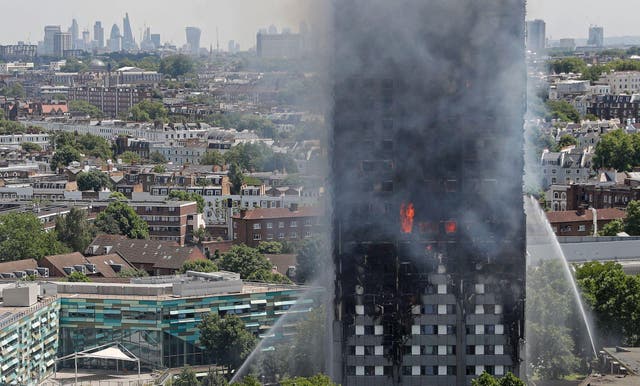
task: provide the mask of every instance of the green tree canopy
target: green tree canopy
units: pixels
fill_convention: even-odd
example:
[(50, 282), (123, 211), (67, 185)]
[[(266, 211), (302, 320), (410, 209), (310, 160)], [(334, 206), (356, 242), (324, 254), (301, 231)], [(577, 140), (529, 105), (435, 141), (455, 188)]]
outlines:
[(472, 380), (472, 386), (526, 386), (524, 382), (515, 376), (513, 373), (509, 372), (504, 376), (500, 378), (497, 378), (491, 375), (484, 371), (479, 378)]
[(601, 236), (615, 236), (619, 233), (623, 232), (624, 230), (624, 223), (621, 219), (616, 219), (606, 224), (605, 224), (599, 232), (600, 237)]
[(129, 111), (129, 115), (132, 120), (138, 122), (165, 121), (168, 117), (168, 112), (162, 103), (163, 102), (149, 100), (145, 99), (132, 107)]
[(98, 192), (105, 188), (110, 188), (112, 184), (108, 175), (100, 170), (92, 169), (87, 172), (80, 172), (77, 177), (77, 181), (78, 189), (82, 191), (86, 191), (91, 190)]
[(158, 164), (154, 166), (152, 170), (155, 173), (165, 173), (166, 171), (167, 170), (165, 165), (162, 164)]
[(201, 157), (200, 162), (201, 165), (211, 165), (224, 166), (225, 164), (224, 158), (220, 152), (215, 150), (209, 150), (211, 151), (206, 151), (204, 155)]
[(60, 69), (61, 72), (70, 73), (81, 72), (85, 72), (88, 70), (88, 66), (77, 59), (75, 58), (67, 58), (66, 61), (65, 65), (63, 65)]
[(326, 241), (320, 238), (312, 238), (304, 241), (301, 247), (298, 251), (297, 257), (296, 276), (296, 281), (300, 283), (308, 282), (313, 279), (317, 278), (324, 265), (328, 260), (326, 257), (328, 256), (328, 249)]
[(599, 142), (596, 146), (595, 152), (593, 160), (594, 168), (613, 168), (619, 171), (630, 171), (637, 162), (639, 157), (636, 155), (640, 149), (635, 149), (633, 137), (629, 135), (622, 129), (618, 129), (602, 135)]
[(142, 161), (140, 155), (134, 152), (130, 151), (126, 151), (121, 154), (120, 155), (119, 157), (122, 161), (123, 162), (127, 164), (138, 164)]
[(243, 279), (247, 279), (259, 271), (266, 271), (270, 272), (272, 268), (272, 264), (256, 249), (243, 245), (235, 245), (227, 252), (222, 255), (222, 257), (218, 263), (220, 269), (229, 271), (239, 273)]
[(174, 55), (163, 58), (160, 63), (159, 68), (159, 72), (165, 74), (169, 75), (174, 78), (185, 75), (194, 71), (194, 65), (193, 61), (189, 56), (180, 54), (181, 55)]
[(587, 67), (586, 63), (582, 59), (575, 57), (569, 57), (556, 60), (550, 63), (550, 70), (556, 74), (565, 73), (582, 73), (586, 71)]
[(201, 385), (197, 378), (195, 371), (188, 366), (185, 366), (173, 381), (171, 386), (197, 386)]
[(173, 190), (169, 193), (168, 198), (172, 200), (185, 201), (194, 201), (197, 203), (197, 207), (198, 213), (203, 213), (204, 207), (205, 205), (204, 198), (200, 195), (194, 192), (188, 192), (180, 190)]
[(21, 146), (24, 151), (29, 153), (42, 151), (42, 147), (38, 144), (31, 142), (21, 142)]
[(634, 236), (640, 235), (640, 201), (634, 200), (628, 203), (626, 211), (626, 216), (623, 222), (624, 224), (624, 231), (628, 234)]
[(66, 145), (61, 148), (55, 151), (50, 164), (52, 170), (56, 170), (68, 166), (72, 162), (81, 160), (81, 153), (76, 149), (70, 146)]
[(224, 154), (225, 164), (231, 164), (236, 163), (244, 170), (251, 172), (273, 171), (277, 170), (284, 171), (288, 173), (297, 173), (297, 166), (293, 158), (289, 154), (276, 153), (270, 148), (263, 143), (244, 143), (233, 147)]
[(568, 146), (577, 145), (577, 140), (574, 136), (566, 134), (567, 135), (562, 135), (559, 141), (558, 142), (558, 148), (561, 149)]
[(213, 272), (217, 271), (217, 267), (212, 261), (205, 259), (199, 259), (197, 260), (193, 260), (185, 262), (180, 269), (180, 273), (185, 273), (188, 271), (205, 272), (203, 273)]
[(59, 149), (66, 147), (72, 147), (77, 151), (89, 156), (100, 158), (104, 160), (111, 159), (113, 156), (113, 152), (110, 142), (99, 136), (91, 134), (76, 134), (69, 132), (59, 132), (54, 134), (53, 139), (56, 148)]
[(237, 315), (227, 315), (223, 317), (214, 313), (206, 314), (199, 325), (200, 337), (200, 342), (205, 348), (211, 352), (217, 364), (226, 367), (229, 372), (234, 369), (238, 369), (256, 345), (256, 338), (246, 329), (243, 321)]
[(280, 382), (280, 386), (336, 386), (329, 377), (323, 374), (318, 374), (313, 376), (307, 377), (297, 377), (290, 379), (285, 379)]
[(163, 164), (167, 163), (167, 160), (165, 156), (161, 153), (157, 151), (155, 151), (151, 153), (149, 157), (151, 162), (157, 164)]
[(76, 113), (81, 115), (88, 116), (91, 118), (95, 118), (100, 119), (104, 117), (103, 112), (97, 107), (86, 101), (75, 100), (73, 101), (69, 101), (68, 104), (69, 109), (72, 114)]
[(148, 276), (148, 274), (145, 270), (136, 268), (132, 268), (126, 268), (117, 273), (117, 276), (121, 278), (129, 278), (140, 277), (144, 277)]
[(17, 82), (15, 82), (11, 84), (4, 87), (0, 88), (0, 95), (3, 95), (10, 98), (24, 98), (26, 95), (24, 88), (21, 83)]
[(138, 215), (125, 201), (114, 201), (109, 204), (105, 210), (98, 214), (95, 224), (99, 231), (109, 234), (120, 234), (135, 239), (145, 239), (149, 237), (148, 224), (143, 220)]
[(0, 216), (0, 261), (12, 261), (30, 258), (34, 258), (38, 260), (45, 256), (63, 253), (69, 251), (63, 244), (58, 241), (55, 231), (51, 232), (45, 232), (39, 219), (33, 213), (25, 212), (20, 213), (11, 213)]
[(258, 251), (263, 254), (280, 254), (282, 253), (282, 249), (283, 247), (281, 243), (277, 241), (262, 241), (258, 244), (257, 249)]
[(239, 194), (242, 188), (244, 177), (240, 167), (237, 163), (233, 162), (230, 166), (228, 172), (228, 177), (231, 184), (230, 190), (232, 194)]
[(566, 101), (562, 100), (554, 101), (556, 100), (547, 100), (546, 105), (548, 112), (547, 119), (556, 119), (565, 122), (569, 122), (580, 123), (580, 116), (578, 112), (573, 105)]
[(87, 214), (85, 210), (73, 207), (66, 216), (58, 216), (56, 219), (55, 230), (58, 240), (73, 251), (83, 253), (94, 237), (96, 232), (94, 225), (90, 223), (87, 218)]
[(75, 271), (73, 272), (67, 276), (67, 281), (70, 282), (91, 282), (91, 279), (85, 274), (81, 272)]

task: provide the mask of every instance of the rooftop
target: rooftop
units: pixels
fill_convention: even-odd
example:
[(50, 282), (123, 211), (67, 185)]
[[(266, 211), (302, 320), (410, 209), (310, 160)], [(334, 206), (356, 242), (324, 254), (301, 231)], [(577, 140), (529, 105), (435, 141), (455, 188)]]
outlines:
[[(546, 214), (550, 223), (580, 222), (589, 221), (593, 221), (593, 215), (592, 210), (587, 209), (583, 212), (575, 211), (563, 211), (547, 212)], [(603, 209), (597, 209), (597, 217), (598, 221), (607, 221), (617, 219), (622, 219), (626, 217), (626, 212), (616, 208), (607, 208)]]

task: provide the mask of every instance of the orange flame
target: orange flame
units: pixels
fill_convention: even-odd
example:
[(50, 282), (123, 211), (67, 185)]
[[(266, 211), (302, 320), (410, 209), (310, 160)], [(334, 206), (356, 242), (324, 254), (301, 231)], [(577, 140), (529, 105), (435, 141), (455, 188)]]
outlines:
[(400, 209), (401, 223), (402, 233), (412, 233), (415, 213), (414, 207), (412, 203), (406, 205), (402, 202)]
[(457, 222), (456, 224), (455, 220), (450, 220), (445, 222), (445, 231), (447, 234), (451, 234), (456, 233), (457, 229)]

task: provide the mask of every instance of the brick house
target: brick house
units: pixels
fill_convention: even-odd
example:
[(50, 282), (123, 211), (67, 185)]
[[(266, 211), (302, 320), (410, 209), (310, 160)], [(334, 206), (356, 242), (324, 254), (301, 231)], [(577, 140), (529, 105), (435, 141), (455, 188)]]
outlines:
[[(554, 232), (557, 236), (589, 236), (593, 235), (594, 215), (593, 210), (588, 210), (581, 209), (574, 211), (566, 211), (548, 212), (547, 217), (551, 225)], [(625, 211), (615, 208), (608, 208), (595, 210), (597, 214), (595, 221), (597, 224), (597, 230), (601, 230), (605, 225), (614, 220), (619, 219), (623, 219), (627, 216)]]
[(324, 222), (323, 217), (324, 213), (322, 209), (315, 207), (298, 207), (293, 205), (289, 208), (261, 208), (250, 210), (241, 210), (239, 215), (233, 216), (233, 240), (235, 244), (245, 244), (251, 247), (256, 247), (262, 241), (300, 241), (313, 237), (323, 231)]

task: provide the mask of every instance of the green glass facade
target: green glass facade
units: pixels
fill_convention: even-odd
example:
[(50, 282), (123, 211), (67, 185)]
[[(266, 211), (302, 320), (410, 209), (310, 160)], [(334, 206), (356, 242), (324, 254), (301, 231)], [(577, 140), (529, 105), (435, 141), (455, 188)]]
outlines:
[[(221, 315), (234, 314), (242, 318), (247, 328), (258, 336), (266, 333), (277, 319), (288, 311), (305, 289), (279, 287), (279, 289), (255, 292), (179, 298), (171, 297), (113, 296), (115, 297), (83, 295), (75, 297), (61, 297), (59, 357), (100, 345), (119, 341), (150, 368), (163, 367), (178, 367), (186, 364), (195, 365), (211, 363), (211, 359), (207, 352), (200, 347), (198, 325), (205, 314), (215, 312)], [(296, 305), (296, 311), (304, 313), (317, 305), (317, 296), (305, 296), (302, 306)], [(285, 336), (288, 332), (286, 325), (278, 334)]]
[(0, 385), (16, 385), (27, 386), (36, 385), (44, 378), (54, 370), (55, 358), (58, 347), (59, 319), (60, 303), (58, 299), (50, 298), (31, 307), (17, 310), (13, 313), (0, 321)]

